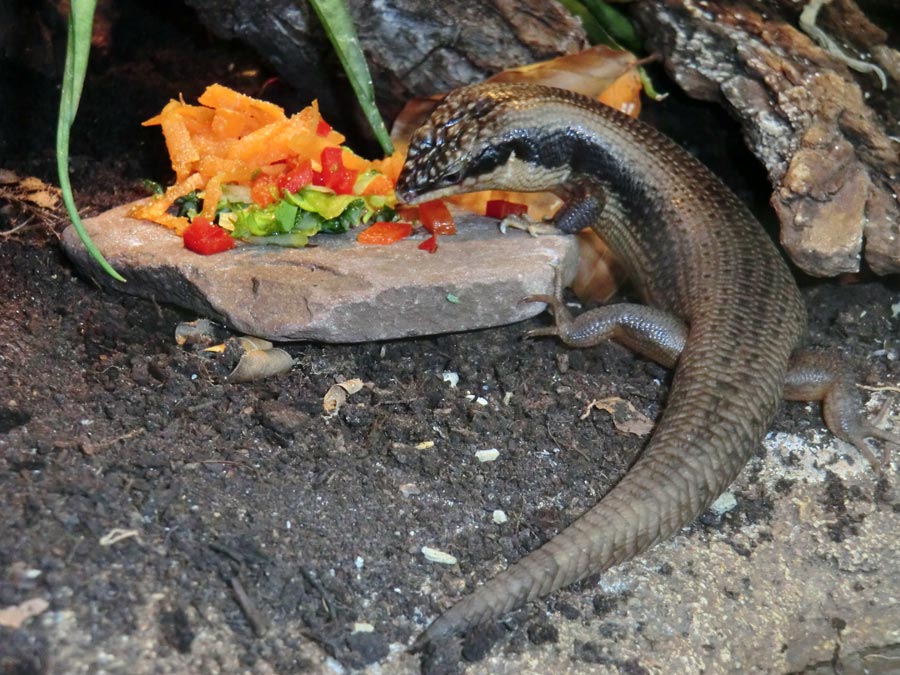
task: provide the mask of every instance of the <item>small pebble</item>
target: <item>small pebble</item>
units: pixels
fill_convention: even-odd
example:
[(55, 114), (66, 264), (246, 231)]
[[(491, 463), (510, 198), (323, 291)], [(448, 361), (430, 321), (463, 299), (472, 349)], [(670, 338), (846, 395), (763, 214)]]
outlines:
[(458, 563), (457, 558), (450, 554), (424, 545), (421, 550), (426, 559), (432, 562), (448, 565), (454, 565)]
[(495, 461), (499, 456), (499, 450), (495, 448), (490, 449), (475, 451), (475, 456), (478, 461), (483, 463)]
[(733, 493), (729, 491), (726, 491), (716, 499), (710, 507), (710, 510), (715, 514), (720, 516), (734, 509), (737, 505), (737, 501)]

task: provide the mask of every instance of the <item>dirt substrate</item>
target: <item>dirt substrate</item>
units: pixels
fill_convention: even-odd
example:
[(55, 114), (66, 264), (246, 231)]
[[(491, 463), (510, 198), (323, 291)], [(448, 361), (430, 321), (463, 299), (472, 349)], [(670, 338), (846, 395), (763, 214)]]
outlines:
[[(452, 599), (541, 543), (596, 501), (627, 468), (643, 441), (618, 433), (605, 413), (581, 417), (590, 400), (620, 395), (653, 419), (664, 405), (668, 373), (614, 345), (573, 352), (550, 340), (522, 342), (523, 331), (546, 322), (440, 337), (361, 345), (288, 344), (298, 365), (286, 376), (250, 384), (228, 383), (226, 361), (174, 343), (174, 326), (194, 317), (165, 306), (102, 291), (74, 273), (59, 249), (53, 227), (8, 201), (0, 212), (0, 336), (0, 609), (39, 597), (50, 605), (18, 629), (0, 627), (0, 673), (182, 673), (407, 672), (419, 668), (419, 659), (402, 652), (413, 636)], [(815, 440), (823, 425), (817, 406), (787, 404), (774, 424), (778, 435), (743, 474), (734, 491), (738, 507), (722, 515), (709, 512), (680, 536), (637, 562), (530, 606), (463, 645), (471, 672), (670, 672), (673, 663), (727, 673), (741, 663), (767, 673), (853, 663), (873, 653), (890, 664), (896, 629), (877, 622), (896, 615), (897, 570), (887, 565), (900, 519), (893, 468), (881, 482), (847, 445), (833, 446), (818, 462), (786, 449), (789, 439)], [(139, 195), (141, 176), (166, 179), (162, 144), (138, 124), (181, 90), (189, 97), (215, 79), (255, 93), (270, 74), (242, 49), (210, 40), (188, 18), (165, 24), (142, 2), (115, 8), (120, 25), (159, 38), (151, 58), (137, 58), (141, 46), (114, 33), (109, 51), (94, 60), (76, 133), (73, 174), (80, 206), (93, 213)], [(839, 349), (869, 383), (898, 383), (898, 284), (863, 277), (858, 283), (807, 282), (812, 344)], [(39, 43), (24, 57), (8, 57), (0, 73), (0, 93), (15, 104), (0, 117), (1, 168), (53, 181), (54, 77), (34, 49), (53, 60), (55, 43)], [(370, 384), (329, 420), (322, 416), (322, 396), (335, 381), (355, 376)], [(768, 583), (794, 565), (800, 560), (826, 572)], [(422, 545), (457, 555), (456, 567), (426, 562)], [(705, 550), (725, 547), (730, 562), (704, 572)], [(461, 666), (450, 656), (424, 664), (432, 672), (452, 672)], [(499, 460), (480, 464), (475, 451), (498, 448)], [(805, 533), (808, 550), (794, 549), (796, 532)], [(505, 525), (491, 521), (495, 508), (507, 513)], [(784, 509), (797, 520), (793, 530), (784, 528)], [(455, 388), (443, 379), (445, 370), (460, 376)], [(286, 101), (303, 98), (276, 84)]]

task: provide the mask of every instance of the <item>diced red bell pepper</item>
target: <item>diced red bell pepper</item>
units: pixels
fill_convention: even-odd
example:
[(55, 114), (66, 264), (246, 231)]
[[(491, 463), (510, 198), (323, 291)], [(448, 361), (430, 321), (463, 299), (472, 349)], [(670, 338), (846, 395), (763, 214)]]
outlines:
[(401, 204), (396, 207), (396, 214), (401, 221), (414, 222), (419, 220), (418, 210), (417, 206)]
[(331, 189), (338, 194), (353, 194), (353, 189), (359, 172), (344, 167), (342, 157), (342, 149), (338, 147), (329, 147), (324, 149), (321, 154), (322, 174), (323, 185)]
[(313, 182), (313, 172), (310, 160), (306, 160), (299, 165), (294, 167), (289, 167), (287, 171), (279, 176), (275, 180), (275, 184), (280, 193), (285, 190), (293, 194)]
[(322, 172), (323, 176), (327, 177), (334, 174), (343, 167), (342, 150), (340, 147), (327, 147), (322, 150), (321, 156)]
[(503, 219), (510, 215), (523, 215), (527, 214), (528, 206), (524, 204), (512, 202), (504, 200), (487, 200), (486, 205), (485, 215), (492, 218)]
[(404, 222), (391, 222), (381, 221), (376, 222), (366, 229), (359, 233), (357, 237), (358, 242), (364, 244), (385, 245), (392, 244), (411, 235), (412, 231), (412, 224)]
[(330, 132), (331, 132), (332, 128), (323, 118), (317, 125), (316, 134), (321, 137), (327, 137)]
[(196, 217), (183, 233), (183, 241), (186, 248), (198, 254), (207, 255), (223, 252), (234, 247), (235, 241), (227, 231), (211, 223), (206, 217)]
[(433, 253), (437, 250), (438, 246), (437, 241), (437, 234), (432, 234), (430, 237), (419, 244), (418, 249), (426, 251), (429, 253)]
[(456, 230), (453, 218), (443, 201), (439, 200), (432, 200), (418, 205), (419, 219), (425, 229), (432, 234), (438, 234), (451, 235), (456, 233)]
[(255, 203), (264, 208), (273, 202), (278, 198), (279, 193), (271, 176), (261, 173), (251, 182), (251, 198)]

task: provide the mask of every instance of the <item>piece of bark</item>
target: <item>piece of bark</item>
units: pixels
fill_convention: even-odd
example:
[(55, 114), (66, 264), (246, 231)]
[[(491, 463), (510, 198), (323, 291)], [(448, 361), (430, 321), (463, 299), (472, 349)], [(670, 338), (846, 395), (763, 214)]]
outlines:
[[(818, 277), (859, 270), (861, 254), (873, 270), (882, 274), (900, 271), (900, 161), (897, 144), (886, 135), (883, 122), (868, 104), (860, 82), (883, 102), (894, 99), (900, 83), (892, 80), (893, 93), (881, 95), (877, 77), (855, 74), (788, 22), (786, 10), (798, 12), (806, 2), (720, 2), (716, 0), (641, 0), (634, 5), (635, 14), (647, 34), (650, 47), (662, 55), (669, 74), (690, 96), (724, 103), (740, 121), (751, 149), (765, 166), (774, 188), (771, 202), (781, 222), (783, 244), (800, 268)], [(854, 32), (856, 39), (876, 40), (880, 35), (871, 28)], [(855, 6), (851, 0), (841, 0), (841, 7)]]
[[(498, 0), (433, 2), (429, 0), (386, 0), (376, 3), (365, 0), (349, 0), (348, 5), (375, 83), (377, 99), (386, 117), (390, 120), (409, 97), (430, 95), (483, 79), (506, 68), (577, 51), (588, 46), (580, 22), (556, 3), (543, 0)], [(207, 26), (220, 37), (240, 39), (268, 59), (284, 78), (300, 89), (307, 88), (317, 92), (333, 88), (340, 67), (307, 0), (187, 0)]]

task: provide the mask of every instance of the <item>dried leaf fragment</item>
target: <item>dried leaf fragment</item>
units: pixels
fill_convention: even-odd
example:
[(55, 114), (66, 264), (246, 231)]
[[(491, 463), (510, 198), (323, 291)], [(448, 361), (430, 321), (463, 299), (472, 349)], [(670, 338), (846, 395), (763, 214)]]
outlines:
[(589, 416), (592, 409), (602, 410), (612, 415), (615, 428), (619, 431), (641, 437), (646, 436), (652, 431), (654, 424), (649, 418), (638, 411), (630, 402), (618, 397), (611, 397), (607, 398), (591, 400), (580, 419), (585, 419)]
[(288, 372), (294, 365), (293, 358), (285, 351), (279, 348), (271, 349), (252, 349), (243, 354), (234, 370), (228, 375), (228, 379), (233, 382), (248, 382)]
[(26, 177), (22, 178), (13, 172), (5, 169), (0, 169), (0, 196), (13, 202), (25, 202), (40, 209), (51, 210), (56, 208), (60, 200), (60, 189), (48, 184), (35, 177)]
[(243, 349), (248, 352), (255, 350), (268, 351), (273, 349), (273, 343), (263, 338), (248, 336), (240, 336), (238, 339)]
[(99, 543), (101, 546), (106, 547), (114, 545), (114, 544), (129, 538), (136, 538), (140, 539), (140, 532), (135, 529), (128, 529), (114, 528), (102, 537), (100, 538)]
[(356, 393), (362, 389), (364, 385), (361, 379), (354, 378), (331, 386), (323, 399), (323, 407), (326, 417), (333, 417), (344, 404), (349, 396)]
[(49, 603), (43, 598), (34, 598), (25, 601), (17, 605), (0, 608), (0, 626), (18, 630), (29, 619), (42, 613), (49, 607)]
[(185, 344), (200, 345), (210, 345), (220, 339), (220, 328), (208, 319), (203, 318), (193, 321), (179, 323), (175, 329), (175, 341), (178, 346), (184, 346)]

